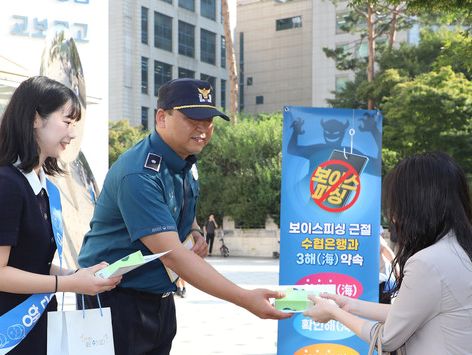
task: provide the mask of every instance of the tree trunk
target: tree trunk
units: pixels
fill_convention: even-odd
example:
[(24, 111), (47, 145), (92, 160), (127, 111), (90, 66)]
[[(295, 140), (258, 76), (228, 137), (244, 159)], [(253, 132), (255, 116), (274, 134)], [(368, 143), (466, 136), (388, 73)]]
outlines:
[(388, 50), (392, 49), (394, 42), (395, 44), (397, 30), (398, 16), (399, 6), (396, 6), (392, 11), (392, 20), (391, 20), (389, 33), (388, 40)]
[(237, 69), (234, 50), (232, 37), (231, 34), (230, 17), (229, 13), (228, 0), (221, 0), (222, 12), (224, 24), (225, 41), (226, 49), (226, 60), (229, 79), (230, 89), (230, 103), (229, 112), (232, 119), (233, 123), (237, 123), (238, 103), (239, 90), (238, 81)]
[[(374, 77), (374, 73), (375, 67), (374, 69), (375, 57), (375, 27), (374, 29), (375, 21), (375, 17), (373, 9), (373, 5), (369, 0), (368, 7), (367, 19), (368, 39), (368, 57), (367, 78), (369, 83), (373, 82)], [(374, 108), (374, 102), (372, 98), (368, 98), (368, 109), (371, 110)]]

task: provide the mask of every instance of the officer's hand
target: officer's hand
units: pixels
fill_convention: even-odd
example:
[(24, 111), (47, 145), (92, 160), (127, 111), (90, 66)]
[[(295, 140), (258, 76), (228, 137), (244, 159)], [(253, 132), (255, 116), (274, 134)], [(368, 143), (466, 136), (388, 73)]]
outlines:
[(274, 319), (279, 320), (288, 318), (292, 316), (292, 314), (286, 313), (275, 309), (273, 305), (270, 303), (269, 298), (280, 298), (284, 297), (284, 293), (277, 291), (273, 291), (266, 289), (256, 289), (252, 290), (247, 290), (244, 294), (242, 298), (241, 306), (243, 307), (260, 318), (265, 319)]
[(192, 231), (192, 235), (194, 239), (195, 244), (191, 250), (202, 258), (208, 255), (208, 246), (202, 234), (196, 231)]

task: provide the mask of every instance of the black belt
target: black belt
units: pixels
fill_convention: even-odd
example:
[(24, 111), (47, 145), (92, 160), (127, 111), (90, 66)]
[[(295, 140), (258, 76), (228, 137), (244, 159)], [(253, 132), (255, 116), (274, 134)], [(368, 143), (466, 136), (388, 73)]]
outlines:
[(171, 295), (172, 293), (173, 292), (159, 293), (154, 293), (137, 290), (129, 288), (125, 288), (117, 287), (112, 291), (120, 292), (131, 295), (137, 297), (145, 299), (155, 300), (159, 300), (167, 297)]

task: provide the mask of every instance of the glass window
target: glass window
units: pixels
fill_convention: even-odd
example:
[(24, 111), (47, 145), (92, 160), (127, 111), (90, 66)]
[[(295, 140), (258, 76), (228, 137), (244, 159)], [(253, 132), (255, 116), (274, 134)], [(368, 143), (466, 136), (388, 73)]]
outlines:
[(172, 51), (172, 17), (167, 16), (156, 12), (154, 12), (154, 46), (165, 50)]
[(245, 83), (244, 76), (245, 74), (244, 69), (245, 71), (244, 65), (245, 67), (244, 60), (244, 32), (240, 32), (239, 41), (239, 111), (243, 113), (245, 106), (244, 95), (245, 87)]
[(172, 0), (160, 0), (163, 1), (167, 3), (172, 4)]
[(141, 7), (141, 43), (146, 44), (148, 44), (148, 8), (144, 7)]
[(348, 25), (350, 26), (354, 25), (357, 29), (359, 31), (367, 30), (367, 21), (365, 17), (361, 15), (354, 12), (343, 11), (336, 14), (336, 33), (339, 34), (348, 32), (348, 29), (344, 28)]
[(302, 17), (300, 16), (295, 16), (295, 17), (280, 19), (276, 20), (276, 31), (287, 30), (287, 29), (298, 28), (302, 27)]
[(215, 61), (216, 53), (216, 34), (207, 30), (201, 29), (201, 42), (200, 40), (201, 61), (211, 64), (215, 64), (216, 60)]
[(213, 89), (214, 99), (213, 97), (213, 102), (216, 102), (216, 78), (212, 76), (205, 74), (201, 73), (200, 78), (202, 80), (204, 80), (210, 83)]
[(340, 76), (336, 76), (335, 89), (335, 90), (337, 93), (343, 91), (346, 86), (347, 82), (349, 82), (350, 81), (349, 76), (345, 75), (338, 75)]
[(336, 14), (336, 33), (344, 33), (347, 31), (343, 30), (343, 26), (345, 26), (347, 17), (349, 17), (349, 13), (347, 12), (341, 12)]
[(263, 104), (264, 102), (264, 96), (256, 96), (256, 104)]
[(221, 106), (225, 111), (226, 107), (226, 80), (222, 79), (221, 80)]
[(195, 78), (195, 72), (191, 70), (180, 67), (178, 69), (178, 77), (181, 78)]
[(367, 41), (363, 41), (357, 45), (357, 57), (364, 58), (368, 57), (368, 45)]
[(189, 10), (193, 12), (195, 11), (195, 1), (193, 0), (178, 0), (179, 7)]
[(148, 128), (148, 116), (149, 108), (147, 107), (141, 107), (141, 120), (142, 128), (145, 130), (149, 129)]
[(368, 55), (368, 43), (365, 41), (359, 42), (361, 41), (357, 41), (355, 42), (348, 43), (342, 44), (336, 44), (336, 49), (342, 49), (342, 54), (343, 52), (346, 56), (347, 55), (349, 54), (351, 58), (366, 58)]
[(154, 61), (154, 95), (158, 97), (158, 93), (159, 89), (163, 84), (172, 79), (172, 65), (165, 63), (157, 61)]
[(248, 77), (247, 80), (247, 86), (252, 86), (253, 84), (253, 79), (252, 77)]
[(144, 57), (141, 57), (141, 92), (144, 94), (148, 94), (148, 58)]
[(200, 8), (201, 16), (214, 20), (216, 20), (216, 4), (215, 0), (201, 0), (200, 4), (201, 4)]
[(221, 58), (221, 66), (222, 68), (226, 68), (226, 41), (224, 36), (221, 36), (221, 54), (220, 52)]
[(178, 35), (179, 46), (178, 49), (180, 54), (190, 57), (194, 58), (195, 44), (195, 26), (179, 20)]

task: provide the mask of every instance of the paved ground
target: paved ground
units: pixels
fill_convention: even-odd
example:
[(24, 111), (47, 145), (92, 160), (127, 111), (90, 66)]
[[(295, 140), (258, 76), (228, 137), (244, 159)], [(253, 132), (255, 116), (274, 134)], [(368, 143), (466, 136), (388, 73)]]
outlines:
[[(177, 311), (178, 327), (177, 335), (174, 340), (171, 355), (209, 355), (213, 354), (236, 355), (276, 355), (277, 321), (261, 320), (247, 311), (232, 304), (210, 296), (188, 285), (186, 298), (175, 297)], [(278, 260), (256, 258), (212, 257), (207, 259), (219, 272), (232, 281), (243, 287), (252, 288), (265, 287), (270, 288), (278, 283)]]
[[(174, 340), (171, 355), (210, 355), (214, 354), (235, 355), (276, 355), (277, 321), (267, 320), (261, 320), (247, 311), (232, 304), (208, 295), (187, 284), (187, 293), (185, 298), (175, 297), (178, 325), (177, 335)], [(262, 287), (270, 288), (278, 284), (278, 260), (266, 258), (240, 258), (231, 256), (227, 258), (217, 257), (206, 258), (208, 262), (227, 278), (241, 286), (252, 289)], [(75, 299), (73, 294), (66, 293), (65, 300), (65, 309), (75, 309)]]

